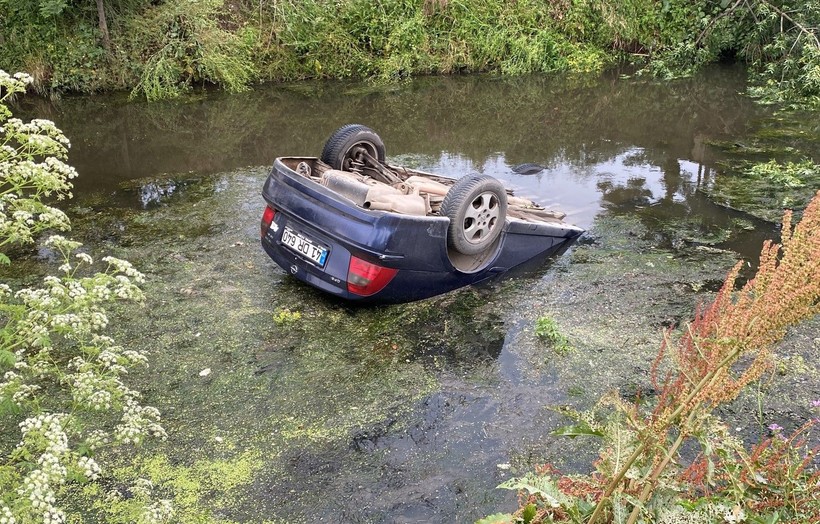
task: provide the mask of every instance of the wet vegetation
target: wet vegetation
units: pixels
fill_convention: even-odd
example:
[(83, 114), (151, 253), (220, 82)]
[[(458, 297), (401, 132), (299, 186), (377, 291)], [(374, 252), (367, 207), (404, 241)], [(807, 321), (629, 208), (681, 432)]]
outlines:
[(773, 222), (778, 220), (778, 209), (791, 208), (799, 211), (806, 206), (816, 188), (820, 186), (820, 157), (813, 146), (820, 138), (820, 127), (814, 118), (804, 118), (806, 113), (799, 111), (785, 111), (766, 119), (760, 129), (751, 135), (730, 143), (720, 142), (715, 144), (727, 154), (721, 165), (732, 175), (719, 178), (706, 191), (710, 198), (729, 206)]
[(5, 0), (0, 5), (6, 16), (0, 17), (0, 65), (7, 69), (32, 71), (42, 92), (124, 90), (151, 100), (173, 97), (197, 85), (215, 84), (235, 93), (258, 81), (316, 78), (366, 78), (392, 82), (409, 76), (472, 72), (511, 74), (599, 71), (619, 61), (634, 61), (647, 65), (646, 72), (667, 78), (689, 74), (702, 65), (726, 59), (739, 59), (751, 63), (756, 95), (768, 100), (816, 103), (820, 90), (820, 41), (817, 36), (818, 6), (815, 0), (793, 4), (779, 0), (728, 1), (634, 0), (623, 2), (564, 1), (386, 0), (375, 5), (363, 0), (248, 1), (198, 0), (102, 0), (77, 2), (42, 0), (23, 3)]

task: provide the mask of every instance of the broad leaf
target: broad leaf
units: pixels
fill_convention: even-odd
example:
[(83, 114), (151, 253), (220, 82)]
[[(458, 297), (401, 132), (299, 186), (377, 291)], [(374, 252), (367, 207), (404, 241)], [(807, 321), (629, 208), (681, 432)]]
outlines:
[(566, 436), (572, 438), (579, 436), (594, 436), (603, 437), (605, 433), (594, 429), (584, 422), (580, 422), (577, 424), (560, 427), (551, 432), (552, 435), (561, 436)]

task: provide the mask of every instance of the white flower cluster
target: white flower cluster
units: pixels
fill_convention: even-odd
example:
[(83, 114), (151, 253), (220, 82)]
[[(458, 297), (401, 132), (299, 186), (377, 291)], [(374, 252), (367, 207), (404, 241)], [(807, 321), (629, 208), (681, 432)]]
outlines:
[(82, 299), (87, 295), (87, 292), (83, 285), (82, 281), (71, 280), (66, 283), (66, 289), (68, 294), (68, 298), (73, 300)]
[(12, 397), (19, 387), (20, 383), (20, 378), (18, 374), (11, 371), (9, 371), (4, 374), (2, 383), (0, 381), (0, 398), (7, 398)]
[[(1, 170), (11, 167), (12, 164), (5, 161), (18, 156), (18, 151), (14, 148), (7, 144), (3, 144), (5, 145), (0, 146), (0, 173), (5, 172)], [(5, 128), (0, 125), (0, 134), (5, 133)]]
[(109, 256), (105, 256), (102, 260), (107, 263), (115, 269), (115, 271), (129, 277), (138, 283), (144, 283), (145, 279), (144, 275), (133, 267), (133, 265), (128, 261)]
[(56, 507), (55, 486), (65, 482), (67, 471), (62, 461), (69, 454), (68, 439), (64, 429), (65, 414), (39, 414), (20, 423), (22, 439), (17, 448), (28, 448), (30, 452), (35, 452), (44, 445), (44, 449), (37, 460), (38, 467), (28, 473), (17, 491), (19, 495), (27, 498), (31, 507), (42, 515), (44, 524), (59, 524), (65, 521), (65, 514)]
[(12, 76), (0, 68), (0, 85), (10, 90), (16, 87), (19, 89), (13, 92), (20, 92), (24, 90), (27, 85), (33, 82), (33, 78), (30, 74), (20, 72), (16, 73)]
[(55, 364), (51, 354), (52, 348), (49, 346), (42, 346), (36, 354), (31, 357), (29, 369), (30, 374), (34, 377), (41, 378), (53, 372)]
[(12, 217), (14, 221), (23, 225), (28, 226), (32, 226), (34, 223), (34, 218), (33, 214), (27, 211), (23, 210), (17, 210), (12, 213)]
[(134, 285), (128, 277), (123, 275), (116, 275), (115, 278), (117, 285), (114, 287), (113, 292), (116, 297), (126, 300), (141, 300), (143, 296), (142, 292), (138, 286)]
[[(48, 169), (62, 178), (68, 180), (76, 178), (78, 174), (75, 168), (61, 160), (53, 157), (48, 157), (44, 162)], [(70, 189), (69, 185), (66, 189)]]
[(91, 431), (87, 436), (85, 442), (88, 447), (93, 451), (99, 449), (105, 445), (110, 441), (108, 433), (102, 430), (97, 429)]
[(51, 309), (56, 307), (61, 303), (59, 294), (55, 294), (51, 289), (37, 289), (25, 288), (18, 291), (14, 296), (17, 298), (30, 308), (35, 308), (39, 310)]
[[(95, 277), (76, 279), (70, 274), (62, 279), (50, 275), (44, 281), (45, 287), (37, 289), (26, 288), (17, 292), (14, 296), (31, 309), (29, 318), (21, 327), (31, 341), (47, 336), (47, 330), (43, 331), (43, 326), (49, 327), (65, 335), (73, 338), (84, 337), (105, 329), (109, 323), (109, 319), (104, 310), (96, 304), (115, 296), (130, 299), (142, 299), (142, 291), (123, 275), (112, 276), (98, 273)], [(60, 268), (69, 272), (68, 266)], [(54, 314), (55, 310), (62, 312)]]
[(35, 119), (27, 123), (24, 122), (18, 118), (10, 118), (5, 123), (5, 133), (19, 138), (24, 137), (28, 139), (28, 143), (23, 145), (36, 148), (33, 154), (45, 154), (63, 156), (70, 145), (69, 141), (56, 126), (52, 121), (41, 119)]
[(45, 312), (35, 309), (31, 309), (21, 321), (17, 327), (17, 334), (18, 338), (25, 342), (25, 345), (35, 348), (47, 345), (49, 331), (47, 326), (51, 323), (48, 316)]
[(163, 499), (152, 504), (146, 507), (140, 519), (140, 524), (162, 524), (170, 521), (174, 514), (174, 509), (170, 500)]
[(61, 130), (57, 127), (53, 121), (45, 119), (34, 119), (29, 122), (29, 127), (39, 133), (41, 133), (54, 138), (59, 142), (67, 147), (70, 147), (70, 142), (67, 137), (64, 136)]
[(77, 465), (80, 469), (83, 475), (89, 480), (96, 480), (101, 472), (101, 468), (92, 458), (83, 456), (79, 458)]
[(64, 253), (72, 252), (83, 245), (79, 242), (67, 239), (61, 235), (52, 235), (44, 241), (44, 245), (52, 247)]
[(165, 440), (167, 436), (166, 432), (159, 423), (160, 419), (160, 413), (156, 408), (149, 406), (142, 406), (133, 398), (128, 398), (125, 404), (121, 421), (117, 426), (115, 430), (115, 436), (118, 441), (127, 444), (131, 443), (135, 444), (139, 444), (145, 436), (149, 436)]
[[(40, 390), (40, 386), (33, 384), (20, 384), (17, 389), (12, 396), (12, 401), (18, 406), (22, 407), (23, 403), (34, 398), (34, 393)], [(0, 390), (2, 390), (2, 385), (0, 385)]]
[(112, 292), (107, 282), (100, 282), (93, 285), (87, 290), (89, 295), (95, 300), (100, 301), (106, 301), (111, 298)]
[(78, 331), (88, 329), (83, 323), (83, 319), (79, 315), (72, 313), (68, 313), (66, 314), (62, 314), (54, 315), (51, 319), (51, 328)]
[(45, 229), (49, 229), (66, 230), (70, 228), (70, 222), (66, 214), (62, 211), (56, 208), (51, 207), (47, 207), (42, 211), (41, 211), (37, 217), (41, 227)]
[[(67, 516), (57, 507), (56, 494), (72, 472), (93, 481), (100, 476), (100, 466), (91, 457), (80, 457), (68, 442), (84, 442), (91, 451), (110, 443), (139, 443), (150, 436), (166, 439), (157, 409), (138, 404), (139, 393), (128, 388), (120, 379), (132, 365), (147, 364), (145, 353), (117, 346), (111, 338), (98, 334), (109, 325), (105, 304), (120, 299), (142, 299), (142, 293), (138, 286), (146, 277), (126, 261), (106, 256), (107, 269), (101, 272), (93, 271), (94, 257), (78, 250), (82, 244), (54, 234), (44, 244), (61, 260), (58, 275), (45, 277), (42, 286), (14, 292), (10, 286), (0, 282), (0, 298), (7, 323), (2, 327), (6, 347), (14, 348), (14, 367), (0, 378), (0, 398), (12, 400), (24, 411), (19, 425), (22, 437), (6, 466), (13, 468), (13, 486), (0, 496), (0, 524), (34, 523), (63, 524)], [(52, 201), (71, 196), (72, 181), (78, 173), (64, 161), (71, 143), (51, 121), (36, 119), (27, 123), (13, 116), (4, 103), (12, 94), (25, 91), (32, 78), (24, 73), (11, 76), (0, 69), (0, 246), (16, 243), (31, 243), (45, 229), (69, 229), (69, 220), (63, 212), (42, 202), (48, 196)], [(91, 415), (78, 424), (78, 411), (82, 409), (122, 411), (120, 423), (112, 430)], [(138, 521), (154, 524), (171, 520), (172, 510), (167, 500), (148, 506)], [(38, 406), (47, 392), (51, 402), (62, 402), (70, 413), (29, 415), (25, 410)], [(139, 500), (146, 507), (150, 500)]]
[(108, 318), (102, 311), (98, 310), (90, 311), (90, 316), (89, 320), (90, 326), (92, 330), (97, 331), (104, 329), (108, 324)]
[[(35, 187), (39, 193), (49, 196), (53, 193), (68, 193), (72, 188), (72, 184), (68, 181), (77, 177), (77, 173), (75, 169), (56, 157), (48, 157), (41, 162), (35, 162), (30, 155), (25, 155), (20, 151), (15, 151), (13, 157), (3, 161), (3, 169), (4, 177), (8, 183), (16, 186)], [(36, 142), (44, 137), (40, 136), (39, 139), (35, 139), (35, 145), (44, 145)], [(9, 149), (3, 149), (4, 155), (9, 155)]]
[(9, 508), (0, 501), (0, 524), (16, 524), (16, 520), (13, 515), (10, 508)]
[(0, 233), (6, 242), (31, 243), (36, 232), (49, 228), (64, 230), (69, 228), (69, 219), (61, 210), (45, 205), (31, 198), (23, 197), (10, 191), (21, 190), (22, 182), (16, 184), (3, 173), (0, 165), (0, 180), (3, 180), (5, 192), (0, 188)]
[(30, 243), (33, 239), (32, 228), (33, 230), (33, 220), (31, 220), (30, 215), (25, 212), (16, 211), (10, 216), (4, 213), (0, 213), (0, 235), (10, 242), (25, 243)]
[(116, 391), (125, 388), (118, 379), (112, 378), (106, 378), (90, 370), (74, 375), (72, 384), (73, 388), (72, 393), (74, 400), (78, 403), (96, 411), (111, 409), (113, 398), (112, 390)]
[(139, 351), (135, 350), (123, 350), (122, 355), (133, 365), (141, 365), (148, 366), (148, 360), (147, 356), (143, 353)]

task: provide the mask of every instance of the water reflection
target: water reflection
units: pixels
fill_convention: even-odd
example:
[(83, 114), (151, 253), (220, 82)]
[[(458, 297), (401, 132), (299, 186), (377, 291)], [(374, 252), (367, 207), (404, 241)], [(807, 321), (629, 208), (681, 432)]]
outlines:
[(168, 181), (167, 183), (151, 182), (145, 184), (140, 187), (139, 194), (140, 202), (143, 208), (158, 204), (162, 200), (166, 197), (172, 195), (178, 187), (174, 181)]
[[(342, 123), (361, 122), (375, 129), (387, 143), (388, 160), (458, 177), (473, 170), (496, 176), (524, 196), (567, 212), (571, 221), (586, 228), (602, 210), (621, 214), (649, 208), (653, 217), (705, 214), (704, 221), (717, 220), (727, 212), (717, 206), (709, 207), (698, 191), (713, 175), (716, 158), (706, 142), (741, 136), (755, 118), (767, 112), (739, 94), (745, 85), (745, 71), (736, 67), (716, 67), (695, 78), (661, 83), (643, 79), (622, 78), (617, 70), (600, 77), (550, 78), (535, 76), (508, 79), (480, 76), (417, 79), (397, 86), (372, 87), (340, 82), (320, 82), (264, 86), (237, 96), (212, 91), (181, 101), (152, 104), (128, 101), (122, 96), (67, 98), (55, 105), (47, 101), (27, 99), (24, 112), (54, 119), (73, 141), (70, 160), (80, 171), (76, 192), (117, 192), (124, 181), (157, 177), (167, 173), (208, 174), (250, 165), (269, 165), (277, 155), (318, 155), (327, 136)], [(175, 191), (174, 184), (151, 183), (140, 189), (138, 206), (152, 205)], [(536, 163), (546, 168), (532, 175), (515, 173), (514, 168), (524, 163)]]

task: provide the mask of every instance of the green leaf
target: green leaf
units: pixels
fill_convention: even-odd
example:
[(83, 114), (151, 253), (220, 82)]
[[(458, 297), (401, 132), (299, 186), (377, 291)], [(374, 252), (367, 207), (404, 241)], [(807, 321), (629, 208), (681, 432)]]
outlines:
[(12, 367), (16, 362), (15, 354), (6, 350), (0, 350), (0, 369), (4, 369)]
[(595, 436), (602, 437), (605, 435), (602, 431), (594, 429), (584, 422), (579, 422), (578, 424), (560, 427), (552, 431), (550, 434), (558, 436), (566, 436), (572, 438), (579, 436)]
[(506, 514), (498, 513), (486, 517), (475, 522), (475, 524), (511, 524), (514, 520), (514, 516), (511, 514)]
[(0, 399), (0, 415), (4, 416), (9, 415), (19, 415), (22, 411), (20, 407), (8, 397)]
[(0, 264), (6, 265), (10, 265), (10, 260), (8, 256), (3, 253), (0, 253)]
[(525, 524), (529, 524), (535, 517), (537, 513), (537, 508), (535, 504), (529, 503), (524, 509), (522, 513), (522, 517)]
[(524, 478), (513, 478), (508, 480), (497, 486), (497, 488), (515, 490), (526, 490), (529, 494), (541, 497), (545, 503), (554, 508), (561, 506), (566, 503), (570, 503), (568, 497), (560, 491), (555, 483), (550, 477), (537, 475), (533, 473), (528, 473)]

